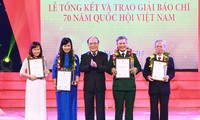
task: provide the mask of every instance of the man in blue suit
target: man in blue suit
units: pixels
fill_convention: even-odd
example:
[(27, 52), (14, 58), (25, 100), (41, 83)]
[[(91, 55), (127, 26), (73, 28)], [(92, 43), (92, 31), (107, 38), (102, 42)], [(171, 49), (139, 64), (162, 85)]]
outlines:
[[(169, 57), (169, 53), (165, 52), (165, 42), (162, 40), (157, 40), (155, 43), (155, 52), (152, 56), (148, 57), (147, 57), (143, 72), (143, 75), (145, 79), (149, 82), (149, 92), (148, 90), (150, 97), (150, 105), (151, 111), (150, 116), (150, 120), (164, 120), (168, 120), (168, 106), (170, 91), (170, 83), (171, 79), (173, 79), (175, 75), (175, 71), (174, 62), (172, 57)], [(152, 67), (153, 61), (162, 61), (167, 63), (167, 74), (164, 76), (163, 81), (154, 80), (152, 77)], [(160, 119), (159, 118), (158, 106), (158, 102), (160, 102)]]

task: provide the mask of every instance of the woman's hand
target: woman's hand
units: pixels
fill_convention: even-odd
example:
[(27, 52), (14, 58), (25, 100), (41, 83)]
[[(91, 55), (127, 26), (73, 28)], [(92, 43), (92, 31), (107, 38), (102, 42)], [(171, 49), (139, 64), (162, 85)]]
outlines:
[(36, 80), (38, 78), (34, 75), (30, 75), (28, 78), (33, 81), (34, 80)]
[(72, 83), (72, 85), (76, 85), (77, 86), (79, 82), (79, 76), (76, 76), (76, 80)]
[(48, 69), (44, 70), (44, 72), (45, 74), (49, 74), (50, 73), (49, 69)]
[(56, 79), (53, 79), (54, 83), (54, 87), (56, 88), (57, 87), (56, 84)]

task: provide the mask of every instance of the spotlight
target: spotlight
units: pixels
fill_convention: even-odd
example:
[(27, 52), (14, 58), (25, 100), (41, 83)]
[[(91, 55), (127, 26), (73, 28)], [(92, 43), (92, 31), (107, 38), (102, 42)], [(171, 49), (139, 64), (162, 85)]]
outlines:
[(12, 71), (13, 70), (12, 67), (12, 60), (8, 57), (4, 58), (1, 62), (1, 71), (8, 72)]
[(7, 63), (11, 62), (10, 61), (10, 58), (7, 57), (3, 60)]

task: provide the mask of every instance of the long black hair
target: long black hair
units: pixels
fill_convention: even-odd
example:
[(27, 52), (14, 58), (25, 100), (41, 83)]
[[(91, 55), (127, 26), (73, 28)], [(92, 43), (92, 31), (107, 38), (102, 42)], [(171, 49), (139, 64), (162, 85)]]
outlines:
[(35, 57), (34, 56), (32, 52), (32, 49), (37, 47), (38, 45), (40, 48), (40, 52), (39, 56), (36, 57), (42, 57), (42, 52), (43, 54), (41, 44), (39, 42), (33, 41), (35, 42), (32, 42), (29, 49), (29, 53), (28, 53), (31, 57)]
[(62, 46), (68, 44), (69, 42), (71, 46), (71, 50), (69, 52), (69, 57), (70, 55), (69, 60), (69, 65), (70, 67), (73, 63), (72, 59), (73, 57), (73, 51), (74, 53), (73, 48), (72, 40), (70, 38), (66, 37), (64, 37), (61, 41), (59, 50), (60, 60), (60, 66), (63, 67), (64, 65), (64, 61), (65, 59), (64, 55), (65, 51), (64, 53)]

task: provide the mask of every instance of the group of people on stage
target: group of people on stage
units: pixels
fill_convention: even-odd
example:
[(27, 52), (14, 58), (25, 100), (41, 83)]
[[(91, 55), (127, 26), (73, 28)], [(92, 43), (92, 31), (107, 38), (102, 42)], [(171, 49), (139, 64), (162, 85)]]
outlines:
[[(112, 87), (115, 104), (115, 120), (123, 120), (123, 112), (125, 107), (125, 120), (133, 120), (133, 113), (136, 89), (135, 75), (142, 71), (144, 77), (149, 83), (150, 109), (150, 120), (168, 120), (168, 106), (170, 90), (170, 81), (175, 75), (175, 70), (173, 58), (168, 56), (170, 55), (165, 52), (165, 42), (162, 40), (157, 40), (154, 47), (155, 49), (155, 53), (149, 57), (147, 57), (143, 72), (140, 63), (136, 55), (128, 45), (128, 39), (124, 36), (119, 36), (116, 40), (116, 44), (117, 48), (114, 53), (110, 56), (109, 61), (107, 54), (99, 50), (99, 39), (94, 36), (88, 38), (87, 42), (89, 49), (89, 51), (81, 55), (81, 60), (79, 60), (79, 57), (74, 53), (72, 41), (71, 39), (66, 37), (62, 39), (60, 45), (58, 53), (55, 58), (52, 69), (52, 78), (53, 78), (55, 87), (56, 87), (57, 77), (57, 71), (67, 69), (73, 71), (74, 75), (74, 82), (71, 86), (71, 91), (56, 91), (57, 111), (57, 120), (77, 120), (77, 88), (81, 71), (84, 73), (84, 94), (85, 116), (86, 120), (95, 120), (95, 114), (94, 109), (96, 104), (96, 120), (106, 120), (105, 111), (105, 100), (106, 82), (105, 73), (113, 75), (113, 87)], [(46, 81), (42, 78), (38, 78), (34, 75), (29, 75), (28, 64), (27, 59), (32, 58), (37, 58), (42, 57), (42, 48), (39, 42), (33, 42), (30, 47), (28, 56), (24, 61), (22, 67), (20, 71), (20, 75), (27, 77), (26, 88), (26, 95), (25, 118), (27, 120), (46, 120)], [(156, 80), (152, 77), (152, 70), (154, 61), (159, 61), (166, 62), (167, 68), (167, 72), (162, 81)], [(116, 67), (116, 58), (126, 58), (130, 59), (130, 64), (129, 77), (116, 77), (119, 73)], [(45, 67), (44, 73), (47, 75), (50, 71)], [(158, 105), (160, 101), (160, 116)], [(44, 66), (46, 61), (44, 60)]]

